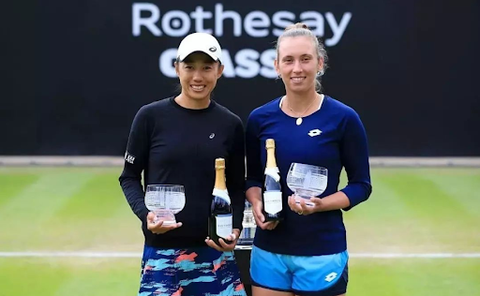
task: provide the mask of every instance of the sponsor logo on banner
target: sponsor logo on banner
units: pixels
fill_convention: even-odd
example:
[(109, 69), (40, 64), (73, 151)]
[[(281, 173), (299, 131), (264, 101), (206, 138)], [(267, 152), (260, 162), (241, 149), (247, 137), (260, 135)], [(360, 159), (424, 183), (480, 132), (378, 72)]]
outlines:
[[(312, 10), (299, 11), (294, 12), (280, 6), (272, 13), (256, 10), (245, 13), (240, 13), (227, 7), (221, 3), (210, 6), (198, 6), (185, 10), (174, 9), (166, 10), (157, 4), (142, 2), (132, 3), (132, 35), (136, 37), (147, 35), (159, 37), (177, 37), (182, 38), (192, 32), (204, 32), (212, 34), (217, 37), (230, 36), (237, 38), (240, 44), (248, 44), (248, 38), (266, 38), (265, 44), (271, 46), (264, 50), (245, 47), (233, 52), (223, 47), (222, 62), (225, 66), (223, 76), (227, 78), (253, 78), (259, 76), (272, 79), (277, 77), (273, 64), (276, 54), (272, 44), (282, 33), (285, 27), (292, 23), (302, 22), (309, 26), (315, 35), (322, 38), (326, 47), (336, 46), (341, 40), (352, 18), (352, 12), (335, 13)], [(167, 48), (160, 53), (159, 62), (159, 70), (164, 76), (172, 78), (177, 77), (173, 65), (176, 55), (176, 48)]]

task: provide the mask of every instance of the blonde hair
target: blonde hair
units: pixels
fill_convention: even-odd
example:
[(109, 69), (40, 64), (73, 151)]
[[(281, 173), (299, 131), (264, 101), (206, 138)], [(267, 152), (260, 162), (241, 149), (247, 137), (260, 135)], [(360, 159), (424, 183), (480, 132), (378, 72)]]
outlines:
[(305, 36), (311, 39), (314, 45), (316, 50), (317, 57), (323, 59), (323, 68), (317, 76), (316, 83), (316, 91), (320, 92), (322, 88), (321, 83), (321, 77), (325, 72), (327, 68), (327, 62), (328, 58), (327, 53), (323, 44), (313, 33), (306, 24), (302, 23), (296, 23), (290, 25), (285, 28), (283, 33), (279, 36), (277, 40), (276, 47), (277, 61), (279, 56), (279, 47), (281, 42), (284, 38), (291, 37)]

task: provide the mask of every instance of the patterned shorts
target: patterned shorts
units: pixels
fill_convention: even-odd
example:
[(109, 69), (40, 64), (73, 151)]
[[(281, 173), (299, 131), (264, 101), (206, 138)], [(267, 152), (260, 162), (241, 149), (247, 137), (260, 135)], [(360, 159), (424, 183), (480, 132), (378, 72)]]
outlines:
[(140, 288), (138, 296), (198, 296), (202, 295), (211, 296), (246, 296), (245, 290), (240, 278), (239, 270), (237, 266), (233, 252), (220, 252), (207, 246), (184, 249), (162, 249), (145, 246), (143, 255)]

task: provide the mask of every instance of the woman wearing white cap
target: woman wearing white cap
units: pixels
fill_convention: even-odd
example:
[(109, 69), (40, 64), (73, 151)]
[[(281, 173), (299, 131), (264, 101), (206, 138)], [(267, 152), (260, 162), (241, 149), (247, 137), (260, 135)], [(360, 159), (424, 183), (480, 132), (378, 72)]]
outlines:
[[(132, 125), (128, 141), (124, 169), (119, 179), (128, 203), (141, 222), (145, 239), (139, 295), (246, 295), (233, 254), (233, 250), (241, 231), (245, 198), (244, 191), (244, 131), (240, 118), (211, 99), (211, 94), (223, 71), (220, 45), (214, 37), (205, 33), (194, 33), (185, 37), (179, 45), (175, 67), (181, 86), (181, 93), (143, 106), (136, 115)], [(215, 176), (215, 159), (220, 157), (226, 160), (226, 180), (233, 210), (233, 233), (228, 237), (229, 245), (220, 238), (220, 246), (207, 238), (208, 219)], [(176, 224), (165, 226), (162, 221), (154, 222), (155, 215), (146, 208), (144, 201), (144, 189), (149, 184), (181, 184), (185, 187), (186, 203), (184, 209), (176, 215)], [(141, 182), (142, 171), (144, 188)]]

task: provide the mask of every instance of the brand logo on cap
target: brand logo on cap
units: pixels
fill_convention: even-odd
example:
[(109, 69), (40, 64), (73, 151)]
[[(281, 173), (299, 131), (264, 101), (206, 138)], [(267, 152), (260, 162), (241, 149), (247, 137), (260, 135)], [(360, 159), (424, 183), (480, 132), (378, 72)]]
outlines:
[(216, 50), (218, 49), (214, 46), (212, 47), (211, 47), (208, 49), (212, 52), (218, 51)]

